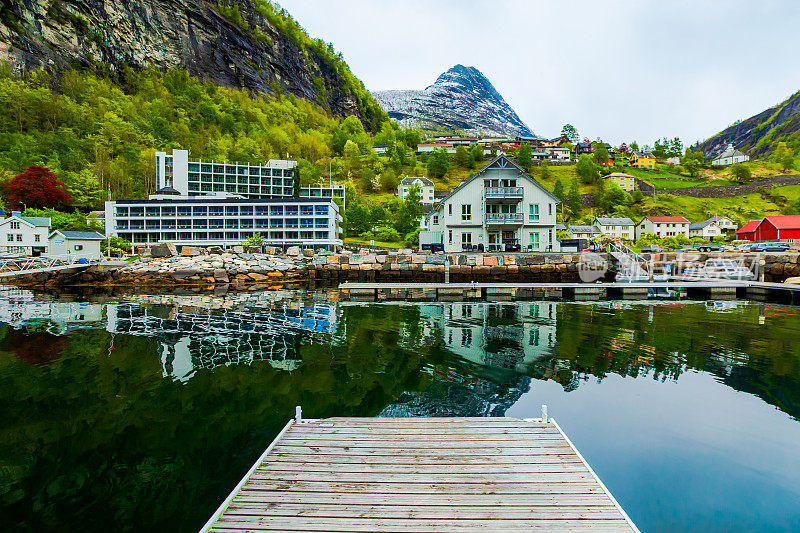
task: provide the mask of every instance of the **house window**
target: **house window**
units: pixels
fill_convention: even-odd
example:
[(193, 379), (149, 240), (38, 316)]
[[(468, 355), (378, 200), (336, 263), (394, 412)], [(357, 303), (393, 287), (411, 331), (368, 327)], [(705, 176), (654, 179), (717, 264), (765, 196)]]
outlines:
[(452, 216), (453, 213), (452, 204), (448, 204), (448, 215), (451, 216)]
[(22, 242), (23, 238), (22, 234), (17, 234), (16, 237), (17, 242)]
[(453, 234), (452, 230), (449, 230), (448, 233), (448, 243), (451, 244), (453, 243)]
[(462, 208), (461, 221), (464, 222), (470, 222), (471, 220), (471, 204), (462, 204)]
[(548, 204), (548, 215), (552, 215), (553, 213), (553, 204)]
[(531, 248), (536, 249), (538, 249), (540, 244), (539, 240), (539, 236), (538, 232), (531, 232), (530, 235), (530, 244)]
[(472, 241), (471, 236), (471, 232), (465, 232), (461, 234), (462, 244), (471, 244)]
[(79, 251), (83, 250), (83, 245), (79, 244), (75, 244), (77, 245), (74, 245), (74, 250)]
[(14, 240), (14, 235), (12, 234), (8, 234), (7, 237), (8, 242), (13, 242)]
[(439, 221), (439, 219), (438, 215), (433, 215), (433, 220), (432, 224), (434, 225), (438, 225)]
[(539, 221), (539, 204), (529, 204), (529, 222), (535, 222)]
[(19, 229), (20, 227), (20, 223), (17, 221), (12, 221), (11, 224), (11, 229)]
[(37, 233), (34, 237), (35, 242), (40, 242), (40, 235), (38, 234)]

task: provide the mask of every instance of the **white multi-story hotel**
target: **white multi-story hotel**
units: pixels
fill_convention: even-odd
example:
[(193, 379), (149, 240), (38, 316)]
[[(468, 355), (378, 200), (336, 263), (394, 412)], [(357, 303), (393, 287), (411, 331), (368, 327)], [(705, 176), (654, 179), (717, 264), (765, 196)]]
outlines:
[(301, 198), (320, 198), (324, 199), (333, 198), (338, 198), (344, 202), (346, 193), (345, 192), (345, 187), (343, 184), (335, 183), (331, 183), (327, 185), (319, 184), (304, 186), (300, 187), (298, 196)]
[(280, 198), (293, 196), (294, 170), (297, 165), (297, 161), (272, 159), (262, 165), (252, 165), (226, 162), (204, 161), (188, 161), (189, 150), (175, 150), (169, 154), (162, 152), (156, 152), (156, 186), (158, 190), (173, 189), (181, 195), (196, 196), (214, 193), (238, 194), (250, 198)]
[(341, 217), (337, 204), (331, 199), (294, 198), (250, 199), (222, 195), (197, 197), (153, 195), (150, 200), (127, 200), (106, 202), (106, 227), (109, 234), (120, 236), (135, 245), (143, 245), (161, 242), (170, 242), (176, 245), (213, 246), (231, 247), (242, 240), (261, 233), (269, 245), (283, 247), (294, 245), (328, 249), (341, 244)]
[(471, 177), (460, 184), (435, 206), (427, 216), (429, 230), (420, 234), (420, 244), (442, 243), (446, 252), (455, 252), (464, 250), (509, 251), (559, 250), (555, 232), (557, 206), (560, 201), (505, 155), (501, 155)]

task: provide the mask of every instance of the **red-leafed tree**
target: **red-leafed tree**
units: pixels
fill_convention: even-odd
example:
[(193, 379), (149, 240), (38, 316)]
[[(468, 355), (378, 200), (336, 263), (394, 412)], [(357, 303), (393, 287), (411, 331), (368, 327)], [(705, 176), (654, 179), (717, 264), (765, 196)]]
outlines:
[(6, 195), (8, 208), (17, 209), (22, 203), (28, 208), (62, 208), (70, 206), (72, 202), (71, 198), (65, 190), (65, 185), (47, 167), (29, 166), (25, 171), (11, 179), (6, 186)]

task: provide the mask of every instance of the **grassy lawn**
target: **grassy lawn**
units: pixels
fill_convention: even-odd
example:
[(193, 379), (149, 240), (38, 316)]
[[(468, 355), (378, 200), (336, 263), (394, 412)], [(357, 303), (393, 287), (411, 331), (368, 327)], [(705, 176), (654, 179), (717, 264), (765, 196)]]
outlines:
[[(377, 246), (391, 248), (407, 248), (404, 243), (400, 242), (386, 242), (374, 240), (374, 246)], [(370, 241), (358, 238), (350, 237), (343, 239), (344, 245), (370, 245)]]
[(710, 199), (676, 196), (666, 194), (658, 195), (655, 199), (649, 198), (645, 201), (645, 212), (654, 207), (662, 207), (675, 216), (684, 216), (692, 222), (701, 222), (712, 216), (727, 215), (741, 225), (750, 220), (770, 215), (781, 215), (780, 206), (769, 200), (763, 199), (760, 194), (755, 193), (730, 198), (718, 199)]

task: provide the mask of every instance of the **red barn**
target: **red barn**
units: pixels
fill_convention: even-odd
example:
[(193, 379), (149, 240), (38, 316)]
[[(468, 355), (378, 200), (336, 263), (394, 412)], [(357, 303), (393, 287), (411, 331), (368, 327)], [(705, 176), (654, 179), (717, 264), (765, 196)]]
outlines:
[(755, 241), (755, 231), (758, 226), (761, 222), (761, 220), (754, 220), (747, 223), (747, 224), (737, 231), (736, 235), (738, 240), (744, 240)]
[(769, 216), (764, 218), (754, 231), (754, 236), (756, 241), (785, 240), (790, 239), (800, 239), (800, 216), (795, 215), (793, 216)]

